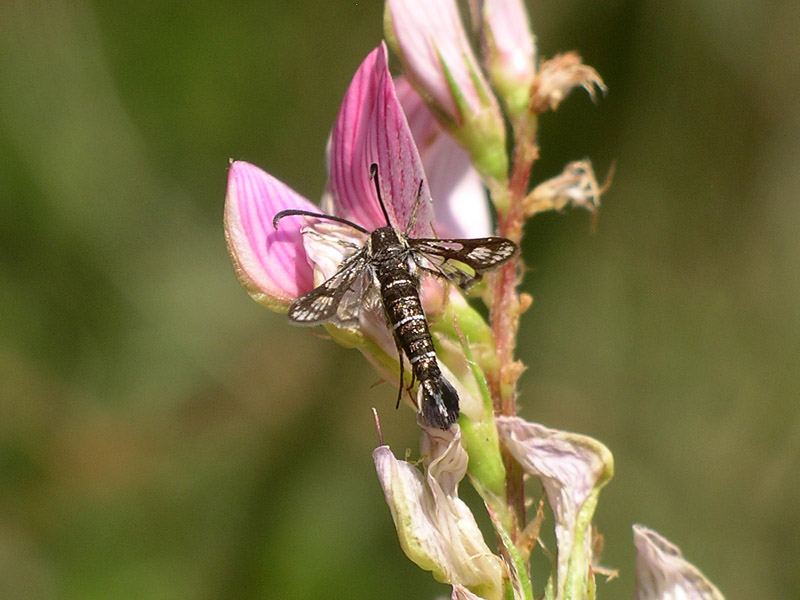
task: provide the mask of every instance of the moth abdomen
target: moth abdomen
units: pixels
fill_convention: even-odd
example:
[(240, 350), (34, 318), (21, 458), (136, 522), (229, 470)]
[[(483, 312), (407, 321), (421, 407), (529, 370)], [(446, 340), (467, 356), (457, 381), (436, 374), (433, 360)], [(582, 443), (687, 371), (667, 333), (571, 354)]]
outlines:
[(418, 400), (421, 418), (424, 424), (431, 427), (437, 427), (445, 430), (452, 426), (457, 420), (459, 415), (459, 399), (455, 388), (439, 372), (438, 376), (422, 380), (419, 385), (418, 392)]

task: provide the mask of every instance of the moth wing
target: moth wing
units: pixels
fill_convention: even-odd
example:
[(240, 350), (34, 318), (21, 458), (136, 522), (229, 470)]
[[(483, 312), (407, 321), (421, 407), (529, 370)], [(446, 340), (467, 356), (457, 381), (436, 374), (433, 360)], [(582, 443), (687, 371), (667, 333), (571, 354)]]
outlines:
[(363, 296), (370, 283), (367, 252), (363, 249), (346, 260), (335, 274), (310, 292), (296, 299), (289, 308), (288, 315), (289, 319), (296, 324), (310, 326), (330, 322), (347, 327), (351, 327), (357, 324)]
[(489, 237), (472, 239), (408, 239), (415, 262), (424, 270), (438, 275), (447, 279), (465, 291), (480, 280), (484, 273), (504, 263), (516, 255), (519, 249), (515, 243), (503, 237)]

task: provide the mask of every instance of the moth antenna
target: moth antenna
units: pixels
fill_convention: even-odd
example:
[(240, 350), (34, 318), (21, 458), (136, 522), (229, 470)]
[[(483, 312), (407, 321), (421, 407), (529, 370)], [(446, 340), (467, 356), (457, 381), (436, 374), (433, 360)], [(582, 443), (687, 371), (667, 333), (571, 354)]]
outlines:
[(372, 163), (370, 167), (370, 178), (374, 180), (377, 195), (380, 207), (386, 220), (387, 226), (391, 226), (391, 222), (386, 208), (383, 200), (379, 183), (378, 171), (378, 167), (377, 163)]
[(278, 222), (285, 217), (292, 216), (305, 216), (323, 219), (336, 222), (347, 225), (365, 234), (369, 234), (369, 231), (361, 226), (351, 221), (341, 217), (297, 209), (287, 209), (279, 212), (273, 217), (273, 225), (274, 229), (278, 229)]

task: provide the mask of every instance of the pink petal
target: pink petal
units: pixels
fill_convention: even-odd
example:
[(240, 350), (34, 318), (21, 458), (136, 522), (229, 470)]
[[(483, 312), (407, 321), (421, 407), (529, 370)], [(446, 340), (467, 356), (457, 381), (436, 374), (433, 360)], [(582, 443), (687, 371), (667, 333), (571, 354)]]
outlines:
[(429, 236), (432, 217), (430, 195), (421, 162), (404, 114), (399, 104), (388, 68), (386, 48), (383, 43), (369, 54), (357, 71), (346, 93), (331, 136), (329, 159), (330, 187), (336, 214), (353, 220), (370, 229), (386, 225), (370, 175), (370, 164), (377, 163), (382, 196), (392, 225), (405, 232), (416, 202), (421, 181), (422, 186), (420, 202), (412, 229), (407, 232), (417, 237)]
[(396, 38), (398, 52), (408, 74), (413, 80), (416, 87), (423, 89), (432, 97), (436, 105), (444, 111), (453, 122), (460, 123), (462, 118), (452, 94), (441, 63), (445, 64), (454, 82), (473, 113), (479, 112), (483, 104), (475, 82), (484, 90), (489, 89), (480, 73), (480, 69), (470, 46), (454, 0), (387, 0), (386, 11), (390, 18), (387, 35)]
[(291, 208), (318, 211), (317, 207), (284, 184), (259, 168), (246, 162), (236, 161), (230, 166), (225, 206), (225, 232), (230, 254), (240, 281), (247, 291), (259, 302), (271, 308), (279, 308), (313, 288), (312, 269), (307, 260), (300, 231), (303, 221), (302, 217), (288, 217), (280, 221), (278, 229), (274, 230), (272, 222), (274, 215), (281, 210)]
[(502, 69), (504, 76), (510, 80), (515, 80), (530, 84), (534, 78), (535, 60), (535, 49), (526, 8), (522, 0), (484, 0), (483, 13), (485, 31), (491, 35), (493, 48), (497, 54), (495, 58), (498, 62), (497, 66)]
[(487, 196), (480, 176), (473, 166), (468, 154), (445, 130), (440, 127), (433, 114), (405, 77), (396, 77), (394, 81), (398, 99), (406, 115), (413, 136), (418, 148), (431, 191), (436, 219), (436, 233), (441, 237), (464, 237), (468, 238), (485, 237), (491, 234), (490, 216)]

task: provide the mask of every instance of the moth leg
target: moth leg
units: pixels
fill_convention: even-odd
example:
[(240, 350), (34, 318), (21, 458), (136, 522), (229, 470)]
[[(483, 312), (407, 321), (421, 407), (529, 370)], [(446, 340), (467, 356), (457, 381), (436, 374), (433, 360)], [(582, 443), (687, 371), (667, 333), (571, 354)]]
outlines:
[(424, 179), (423, 181), (421, 178), (418, 188), (415, 200), (410, 217), (406, 226), (405, 233), (407, 234), (412, 228), (416, 221), (416, 217), (418, 209), (422, 199), (422, 191)]
[(413, 400), (413, 395), (411, 395), (411, 392), (413, 388), (416, 381), (416, 373), (415, 373), (412, 368), (412, 378), (410, 384), (407, 389), (407, 390), (409, 394), (412, 398)]
[[(395, 334), (394, 339), (395, 343), (398, 354), (398, 356), (400, 367), (400, 379), (398, 389), (398, 395), (396, 405), (396, 410), (398, 409), (402, 398), (402, 393), (404, 385), (404, 354), (401, 346), (399, 340)], [(413, 376), (413, 370), (412, 372), (412, 378)]]

